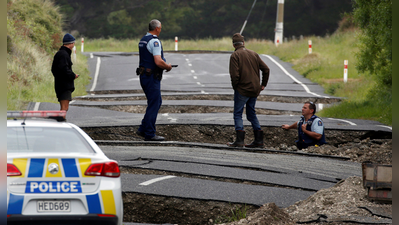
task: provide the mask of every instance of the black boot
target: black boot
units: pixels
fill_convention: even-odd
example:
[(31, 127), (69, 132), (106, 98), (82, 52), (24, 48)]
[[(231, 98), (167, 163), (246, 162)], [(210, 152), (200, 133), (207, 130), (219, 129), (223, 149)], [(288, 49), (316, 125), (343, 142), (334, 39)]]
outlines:
[(254, 130), (254, 141), (250, 144), (249, 145), (245, 145), (245, 147), (254, 148), (258, 147), (262, 147), (264, 146), (263, 139), (263, 130)]
[(244, 147), (245, 131), (241, 130), (236, 130), (236, 141), (232, 143), (233, 142), (227, 143), (228, 146), (233, 147)]

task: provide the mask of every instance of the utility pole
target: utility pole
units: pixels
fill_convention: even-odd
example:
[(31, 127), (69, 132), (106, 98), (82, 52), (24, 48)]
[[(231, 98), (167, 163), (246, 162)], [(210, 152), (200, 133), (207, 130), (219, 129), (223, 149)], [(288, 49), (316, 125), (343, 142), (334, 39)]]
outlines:
[(244, 23), (240, 32), (241, 35), (247, 23), (249, 17), (252, 11), (252, 10), (254, 7), (257, 0), (254, 0), (254, 1), (251, 8), (249, 13)]
[(277, 15), (275, 33), (275, 38), (274, 43), (275, 43), (277, 47), (278, 45), (283, 43), (283, 26), (284, 8), (284, 0), (278, 0), (277, 11)]

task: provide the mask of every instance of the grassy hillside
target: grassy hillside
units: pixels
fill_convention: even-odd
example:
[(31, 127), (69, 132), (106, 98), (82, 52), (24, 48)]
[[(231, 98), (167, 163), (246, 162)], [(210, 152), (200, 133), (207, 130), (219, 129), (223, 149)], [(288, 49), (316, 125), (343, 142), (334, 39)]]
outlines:
[[(55, 95), (54, 86), (54, 80), (51, 71), (51, 65), (54, 55), (62, 44), (62, 38), (64, 34), (61, 29), (62, 22), (62, 17), (58, 10), (50, 0), (7, 0), (7, 110), (25, 110), (28, 102), (49, 102), (58, 103)], [(73, 66), (74, 72), (81, 75), (75, 82), (76, 90), (73, 94), (73, 96), (86, 94), (85, 87), (89, 82), (86, 57), (78, 53), (77, 59)]]

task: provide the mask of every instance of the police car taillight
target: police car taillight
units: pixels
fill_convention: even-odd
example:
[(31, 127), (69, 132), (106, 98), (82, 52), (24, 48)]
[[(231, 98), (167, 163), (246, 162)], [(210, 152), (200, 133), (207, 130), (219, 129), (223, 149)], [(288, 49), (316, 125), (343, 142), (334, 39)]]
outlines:
[(64, 120), (64, 119), (66, 115), (66, 111), (62, 110), (60, 111), (7, 111), (7, 118), (45, 118), (56, 119), (61, 121)]
[(85, 173), (86, 176), (97, 176), (114, 177), (118, 177), (120, 176), (120, 172), (118, 164), (115, 162), (109, 162), (105, 163), (91, 164), (88, 168)]
[(8, 163), (7, 166), (7, 176), (18, 176), (22, 175), (22, 174), (19, 170), (15, 165), (11, 164)]

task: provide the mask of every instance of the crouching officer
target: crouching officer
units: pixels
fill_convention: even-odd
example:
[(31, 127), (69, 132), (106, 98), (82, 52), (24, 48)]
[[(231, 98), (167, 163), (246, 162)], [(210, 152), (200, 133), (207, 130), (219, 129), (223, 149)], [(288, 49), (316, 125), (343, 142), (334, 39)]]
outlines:
[(140, 84), (147, 98), (147, 105), (146, 112), (137, 132), (137, 134), (145, 138), (145, 141), (163, 141), (165, 138), (161, 136), (157, 136), (155, 124), (158, 112), (162, 103), (161, 93), (160, 89), (163, 70), (170, 71), (172, 68), (171, 64), (167, 64), (163, 54), (161, 42), (158, 37), (161, 32), (162, 26), (159, 20), (154, 19), (149, 22), (149, 30), (145, 36), (139, 41), (139, 53), (140, 57), (139, 62), (139, 68), (137, 68), (136, 72), (140, 77)]
[(316, 105), (312, 102), (306, 102), (302, 108), (302, 115), (301, 119), (297, 122), (291, 125), (283, 124), (282, 128), (287, 130), (290, 129), (298, 129), (298, 139), (296, 143), (299, 150), (306, 148), (310, 146), (321, 145), (326, 144), (324, 130), (324, 126), (323, 122), (320, 118), (315, 115), (316, 111)]

